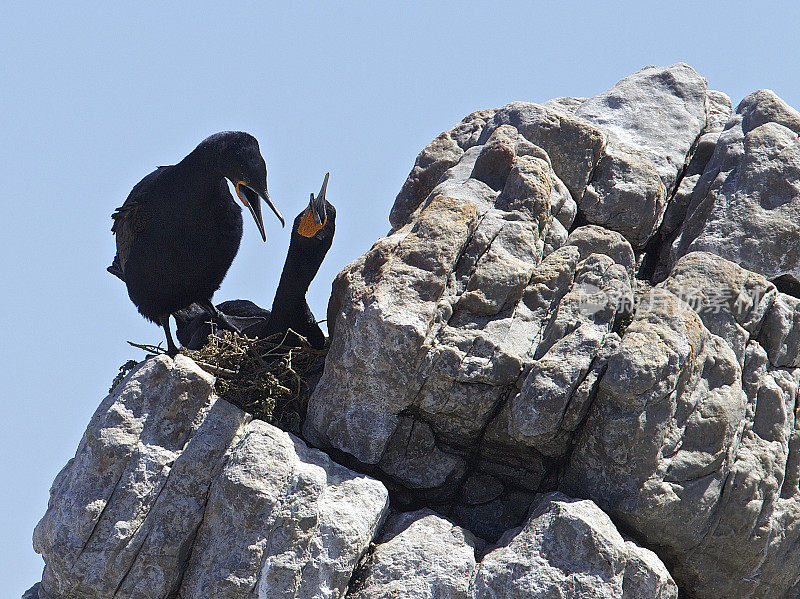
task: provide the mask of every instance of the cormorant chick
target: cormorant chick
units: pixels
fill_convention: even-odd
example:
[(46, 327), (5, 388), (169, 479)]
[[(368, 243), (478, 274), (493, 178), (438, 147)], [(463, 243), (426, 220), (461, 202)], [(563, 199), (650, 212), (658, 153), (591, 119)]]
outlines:
[[(284, 334), (290, 329), (305, 337), (313, 348), (320, 349), (325, 346), (325, 338), (306, 301), (306, 293), (332, 243), (335, 230), (336, 209), (325, 198), (329, 174), (326, 175), (320, 192), (316, 199), (312, 193), (309, 205), (296, 218), (293, 225), (290, 245), (271, 311), (260, 308), (248, 300), (235, 300), (222, 303), (218, 307), (228, 318), (240, 324), (239, 328), (248, 336), (264, 338), (277, 333)], [(211, 327), (206, 316), (196, 310), (183, 312), (176, 316), (178, 338), (187, 349), (199, 349), (204, 346), (211, 332)], [(247, 323), (251, 320), (256, 320), (252, 325)]]
[(178, 353), (169, 329), (169, 315), (196, 303), (213, 316), (225, 320), (210, 300), (222, 282), (239, 248), (243, 229), (241, 211), (229, 191), (226, 179), (234, 185), (239, 198), (252, 215), (265, 242), (266, 238), (259, 197), (265, 201), (283, 224), (284, 220), (270, 199), (267, 189), (267, 170), (256, 139), (245, 132), (222, 132), (208, 137), (177, 165), (159, 167), (135, 186), (124, 203), (113, 215), (112, 231), (116, 237), (117, 253), (108, 271), (125, 282), (131, 300), (145, 318), (161, 325), (166, 333), (169, 355)]

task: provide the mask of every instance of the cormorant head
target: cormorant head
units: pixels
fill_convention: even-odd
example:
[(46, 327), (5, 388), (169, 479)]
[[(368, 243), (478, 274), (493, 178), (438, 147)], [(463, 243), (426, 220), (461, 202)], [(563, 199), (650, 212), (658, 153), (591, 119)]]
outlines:
[(296, 235), (302, 238), (322, 240), (332, 236), (335, 228), (335, 219), (336, 213), (335, 209), (326, 199), (326, 190), (330, 173), (326, 173), (320, 192), (316, 197), (311, 192), (309, 206), (296, 217), (293, 229), (293, 237)]
[(267, 188), (267, 169), (257, 141), (252, 135), (244, 132), (228, 132), (216, 133), (200, 144), (212, 147), (222, 173), (234, 186), (238, 198), (250, 211), (265, 242), (266, 236), (259, 198), (264, 200), (284, 226), (285, 222), (282, 216), (271, 200)]

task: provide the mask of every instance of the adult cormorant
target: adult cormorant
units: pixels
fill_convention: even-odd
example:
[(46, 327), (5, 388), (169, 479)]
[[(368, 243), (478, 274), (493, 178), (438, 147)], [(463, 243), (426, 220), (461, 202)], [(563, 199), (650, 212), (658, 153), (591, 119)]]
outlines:
[[(336, 209), (325, 198), (329, 174), (326, 174), (319, 195), (311, 194), (309, 205), (295, 218), (288, 252), (271, 310), (265, 310), (248, 300), (231, 300), (218, 305), (218, 309), (228, 317), (242, 332), (251, 337), (267, 337), (277, 333), (285, 334), (288, 328), (305, 337), (313, 348), (321, 349), (325, 343), (325, 338), (306, 301), (306, 293), (332, 243), (335, 230)], [(187, 349), (201, 349), (212, 330), (207, 317), (197, 309), (183, 311), (176, 316), (178, 338)]]
[(240, 200), (250, 211), (265, 242), (266, 240), (259, 197), (265, 201), (283, 224), (283, 218), (271, 201), (267, 189), (267, 170), (256, 139), (245, 132), (221, 132), (207, 138), (177, 165), (159, 167), (135, 186), (122, 206), (114, 212), (112, 231), (116, 237), (117, 253), (108, 271), (124, 281), (130, 298), (144, 317), (161, 325), (166, 333), (169, 355), (178, 353), (169, 329), (169, 315), (196, 303), (215, 317), (225, 320), (210, 300), (219, 287), (239, 248), (243, 227), (241, 211), (229, 191), (226, 179), (232, 183)]

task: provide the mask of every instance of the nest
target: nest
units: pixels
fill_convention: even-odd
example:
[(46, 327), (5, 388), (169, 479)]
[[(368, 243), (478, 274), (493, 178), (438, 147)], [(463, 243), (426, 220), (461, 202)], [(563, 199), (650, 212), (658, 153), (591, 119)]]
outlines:
[[(182, 347), (180, 352), (190, 358), (202, 368), (216, 376), (215, 391), (217, 395), (251, 414), (254, 418), (266, 421), (290, 432), (298, 434), (305, 416), (309, 396), (322, 372), (327, 351), (312, 348), (306, 339), (290, 329), (286, 334), (260, 339), (250, 338), (235, 332), (218, 331), (210, 335), (205, 346), (199, 350), (188, 350)], [(137, 364), (132, 360), (122, 366), (112, 388)], [(160, 346), (144, 345), (128, 342), (133, 346), (155, 354), (165, 353)]]
[(217, 376), (215, 391), (217, 395), (251, 414), (254, 418), (266, 421), (291, 432), (299, 433), (313, 385), (321, 374), (326, 351), (312, 348), (305, 338), (291, 331), (283, 335), (276, 335), (263, 339), (254, 339), (231, 331), (219, 331), (209, 337), (207, 344), (200, 350), (193, 351), (182, 349), (182, 353), (194, 360), (200, 367)]

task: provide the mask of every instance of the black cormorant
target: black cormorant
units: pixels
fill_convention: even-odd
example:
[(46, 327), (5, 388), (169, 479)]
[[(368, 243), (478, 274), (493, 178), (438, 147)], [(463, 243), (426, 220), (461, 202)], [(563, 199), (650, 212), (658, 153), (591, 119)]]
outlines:
[[(332, 243), (335, 230), (336, 209), (325, 198), (329, 174), (326, 175), (318, 197), (311, 194), (309, 205), (294, 220), (289, 249), (271, 310), (265, 310), (248, 300), (231, 300), (218, 305), (218, 309), (223, 313), (248, 336), (264, 338), (276, 334), (285, 334), (289, 328), (305, 337), (313, 348), (321, 349), (325, 344), (325, 338), (306, 301), (306, 293)], [(187, 349), (199, 349), (206, 343), (211, 330), (208, 318), (198, 309), (181, 311), (176, 317), (178, 338)]]
[(250, 211), (265, 242), (266, 238), (261, 212), (260, 198), (266, 202), (283, 224), (283, 218), (271, 201), (267, 189), (267, 170), (256, 139), (245, 132), (222, 132), (208, 137), (178, 164), (158, 168), (135, 185), (124, 204), (113, 213), (112, 231), (116, 237), (117, 253), (108, 271), (125, 281), (130, 298), (144, 317), (161, 325), (166, 333), (169, 354), (178, 353), (169, 329), (169, 315), (196, 303), (216, 318), (225, 320), (210, 300), (219, 287), (239, 248), (243, 227), (241, 211), (230, 193), (226, 179), (232, 183), (240, 200)]

